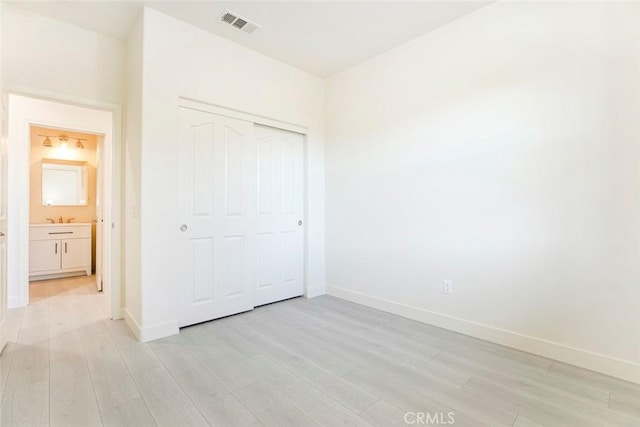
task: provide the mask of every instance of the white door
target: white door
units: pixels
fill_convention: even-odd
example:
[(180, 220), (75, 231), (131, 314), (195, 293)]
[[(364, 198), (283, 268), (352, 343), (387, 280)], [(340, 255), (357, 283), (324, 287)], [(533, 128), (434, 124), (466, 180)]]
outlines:
[(179, 206), (180, 217), (178, 246), (176, 252), (180, 301), (179, 326), (185, 326), (253, 309), (253, 286), (255, 282), (256, 186), (255, 154), (252, 123), (185, 108), (179, 108), (180, 137), (178, 142)]
[(257, 306), (302, 295), (304, 291), (303, 281), (304, 259), (304, 180), (303, 175), (304, 135), (270, 127), (255, 125), (258, 177), (257, 181), (258, 189), (257, 264), (257, 278), (255, 290), (254, 305)]

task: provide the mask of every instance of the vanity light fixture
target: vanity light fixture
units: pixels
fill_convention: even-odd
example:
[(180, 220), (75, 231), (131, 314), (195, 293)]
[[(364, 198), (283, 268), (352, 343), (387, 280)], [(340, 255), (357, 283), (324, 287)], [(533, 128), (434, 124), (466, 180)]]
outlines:
[[(64, 149), (68, 148), (67, 142), (69, 139), (68, 135), (61, 134), (63, 135), (38, 135), (45, 138), (42, 145), (45, 147), (49, 148), (53, 147), (53, 143), (51, 142), (50, 138), (57, 138), (60, 142), (60, 147)], [(81, 141), (86, 141), (86, 139), (80, 138), (71, 138), (77, 140), (73, 148), (81, 149), (85, 149), (84, 145)]]

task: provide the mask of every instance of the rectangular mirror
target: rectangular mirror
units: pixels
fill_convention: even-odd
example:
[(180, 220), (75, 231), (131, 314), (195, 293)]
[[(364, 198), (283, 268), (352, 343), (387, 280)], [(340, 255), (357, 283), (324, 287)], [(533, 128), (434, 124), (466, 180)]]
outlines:
[(42, 202), (43, 206), (86, 206), (88, 197), (87, 170), (86, 162), (67, 161), (47, 159), (42, 159)]

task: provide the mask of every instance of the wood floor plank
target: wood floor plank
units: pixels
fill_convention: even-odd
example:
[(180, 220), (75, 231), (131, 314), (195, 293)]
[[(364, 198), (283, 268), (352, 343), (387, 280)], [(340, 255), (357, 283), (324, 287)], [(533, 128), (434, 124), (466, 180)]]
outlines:
[(15, 351), (14, 358), (4, 391), (0, 411), (0, 426), (44, 426), (49, 424), (49, 354), (47, 346), (41, 343), (37, 346), (19, 343)]
[(513, 427), (543, 427), (544, 425), (545, 424), (540, 424), (527, 418), (527, 417), (520, 415), (519, 415), (515, 422), (514, 421)]
[(215, 344), (223, 342), (228, 350), (233, 352), (237, 357), (249, 358), (259, 354), (259, 350), (251, 340), (235, 333), (227, 328), (223, 323), (210, 322), (208, 323), (194, 326), (210, 343)]
[(301, 411), (323, 426), (337, 426), (335, 425), (370, 427), (369, 423), (359, 416), (325, 394), (321, 392), (310, 383), (304, 381), (296, 375), (264, 356), (259, 355), (246, 362), (253, 374), (259, 377), (266, 383), (272, 385), (274, 390)]
[(545, 403), (550, 406), (567, 411), (587, 420), (592, 420), (598, 423), (607, 425), (638, 426), (638, 418), (602, 407), (568, 395), (564, 393), (535, 387), (523, 382), (515, 381), (510, 381), (507, 383), (502, 383), (498, 385), (506, 391), (519, 396), (520, 399), (531, 401), (537, 400)]
[(200, 363), (191, 352), (195, 345), (165, 344), (156, 344), (151, 347), (163, 364), (172, 375), (187, 395), (203, 415), (210, 425), (246, 426), (254, 423), (256, 419), (251, 412), (247, 409), (232, 395), (228, 391), (224, 384)]
[(577, 386), (573, 383), (563, 381), (560, 379), (532, 378), (515, 373), (507, 369), (502, 370), (474, 360), (475, 354), (463, 357), (445, 352), (441, 352), (432, 359), (432, 362), (444, 368), (453, 369), (459, 372), (465, 372), (470, 375), (476, 376), (492, 382), (509, 386), (525, 386), (530, 389), (538, 390), (540, 394), (548, 391), (554, 393), (562, 393), (575, 398), (580, 399), (590, 404), (599, 406), (606, 408), (609, 403), (609, 392), (604, 390), (586, 386)]
[(0, 404), (1, 404), (4, 391), (6, 387), (7, 381), (13, 360), (14, 355), (17, 344), (14, 342), (7, 342), (7, 343), (2, 353), (0, 353)]
[(384, 400), (407, 412), (421, 412), (433, 414), (447, 414), (452, 411), (455, 414), (456, 426), (460, 426), (479, 427), (489, 425), (460, 411), (458, 411), (415, 390), (408, 387), (403, 383), (386, 378), (382, 378), (374, 372), (359, 369), (345, 375), (344, 378), (353, 384), (381, 397)]
[(200, 363), (206, 369), (222, 382), (229, 391), (233, 391), (237, 389), (246, 387), (256, 381), (238, 361), (227, 354), (218, 347), (211, 345), (191, 345), (190, 352)]
[(382, 368), (373, 370), (363, 369), (358, 369), (359, 375), (377, 375), (380, 380), (404, 384), (408, 388), (417, 391), (428, 397), (449, 407), (490, 425), (511, 425), (517, 416), (517, 412), (496, 407), (489, 401), (478, 396), (473, 396), (458, 388), (445, 384), (441, 384), (433, 382), (425, 382), (423, 379), (409, 376), (398, 376)]
[(365, 366), (385, 365), (387, 369), (401, 375), (407, 375), (421, 378), (425, 381), (439, 381), (446, 382), (460, 388), (471, 376), (466, 373), (434, 365), (431, 361), (434, 355), (420, 351), (416, 353), (409, 350), (402, 351), (392, 346), (385, 346), (381, 344), (377, 346), (369, 344), (365, 341), (360, 341), (356, 336), (332, 327), (315, 332), (319, 335), (323, 335), (327, 340), (331, 339), (344, 349), (348, 349), (351, 354), (360, 356), (356, 361)]
[(482, 397), (492, 402), (493, 405), (519, 414), (534, 422), (544, 425), (555, 426), (579, 427), (581, 426), (588, 427), (601, 425), (601, 423), (583, 416), (581, 414), (547, 404), (536, 399), (524, 398), (518, 393), (514, 393), (509, 389), (473, 376), (468, 383), (464, 385), (464, 390), (469, 393)]
[(70, 426), (102, 426), (101, 418), (84, 354), (80, 354), (51, 360), (50, 373), (50, 425), (63, 427)]
[(282, 347), (263, 337), (255, 337), (256, 341), (260, 344), (263, 349), (265, 354), (289, 370), (313, 385), (321, 391), (353, 411), (358, 414), (368, 407), (378, 399), (378, 396), (353, 385), (339, 376), (290, 351), (289, 349)]
[[(359, 336), (367, 340), (383, 346), (391, 347), (399, 351), (428, 358), (438, 353), (441, 349), (431, 345), (423, 340), (415, 339), (408, 336), (395, 334), (392, 330), (386, 329), (380, 325), (376, 326), (369, 325), (365, 323), (352, 318), (345, 314), (338, 314), (327, 311), (323, 311), (322, 316), (332, 327), (349, 334)], [(307, 315), (312, 316), (317, 314), (312, 311)], [(303, 307), (308, 310), (308, 304)], [(314, 331), (309, 331), (309, 333), (314, 333)], [(323, 329), (326, 331), (329, 327)]]
[(167, 370), (163, 368), (155, 368), (138, 372), (134, 372), (134, 376), (143, 397), (157, 425), (170, 427), (181, 426), (207, 426), (208, 424), (204, 418)]
[(110, 408), (102, 412), (103, 425), (106, 427), (118, 427), (127, 426), (146, 427), (157, 426), (151, 414), (148, 409), (144, 399), (140, 397)]
[[(480, 355), (496, 363), (527, 371), (531, 371), (531, 375), (544, 375), (548, 369), (551, 362), (547, 359), (449, 331), (439, 328), (427, 325), (381, 312), (374, 315), (383, 316), (378, 323), (369, 323), (367, 317), (363, 317), (362, 309), (356, 304), (330, 300), (323, 297), (318, 301), (326, 308), (324, 315), (336, 317), (336, 313), (332, 313), (332, 308), (338, 309), (338, 318), (342, 324), (347, 323), (351, 325), (350, 330), (358, 328), (368, 330), (370, 335), (379, 334), (380, 339), (414, 346), (418, 343), (438, 350), (447, 349), (455, 352), (466, 353), (480, 351)], [(365, 308), (366, 316), (371, 317), (373, 309)], [(393, 318), (383, 321), (388, 315)]]
[(612, 410), (624, 413), (640, 419), (640, 391), (636, 392), (632, 392), (624, 393), (616, 390), (611, 392), (610, 403), (610, 407)]
[(407, 426), (407, 423), (405, 419), (407, 412), (389, 403), (382, 399), (380, 399), (364, 411), (361, 415), (362, 418), (366, 420), (372, 425), (379, 427), (386, 427)]
[(125, 363), (107, 331), (100, 328), (96, 329), (90, 326), (86, 329), (81, 328), (80, 333), (89, 369), (97, 399), (101, 409), (104, 410), (127, 402), (141, 396), (139, 391)]
[(198, 400), (198, 406), (208, 422), (212, 426), (221, 426), (238, 427), (262, 425), (250, 411), (231, 393), (227, 393), (210, 400), (201, 402)]
[(257, 320), (246, 323), (257, 331), (263, 336), (269, 337), (272, 340), (290, 349), (295, 349), (295, 353), (324, 368), (338, 375), (345, 373), (353, 368), (353, 361), (338, 348), (330, 348), (327, 342), (319, 342), (310, 335), (301, 333), (281, 322), (276, 321), (267, 317), (264, 317)]
[(118, 348), (121, 356), (129, 370), (132, 371), (139, 372), (144, 370), (158, 368), (162, 367), (162, 363), (149, 345), (138, 343), (133, 344)]
[(252, 412), (265, 427), (296, 427), (319, 426), (319, 424), (299, 410), (292, 404), (275, 392), (274, 388), (262, 382), (256, 382), (244, 388), (234, 391), (234, 395), (238, 398), (240, 402)]

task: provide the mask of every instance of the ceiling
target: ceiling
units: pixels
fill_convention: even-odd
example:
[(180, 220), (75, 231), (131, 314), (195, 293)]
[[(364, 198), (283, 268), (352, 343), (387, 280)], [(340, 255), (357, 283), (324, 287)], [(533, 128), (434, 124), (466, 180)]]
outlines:
[[(6, 2), (22, 8), (108, 36), (125, 39), (140, 10), (145, 5), (210, 32), (321, 77), (329, 76), (444, 25), (487, 5), (493, 1), (281, 1), (237, 1), (159, 1), (152, 2), (130, 1), (30, 1)], [(219, 21), (221, 15), (226, 8), (261, 25), (253, 34), (247, 34)]]

